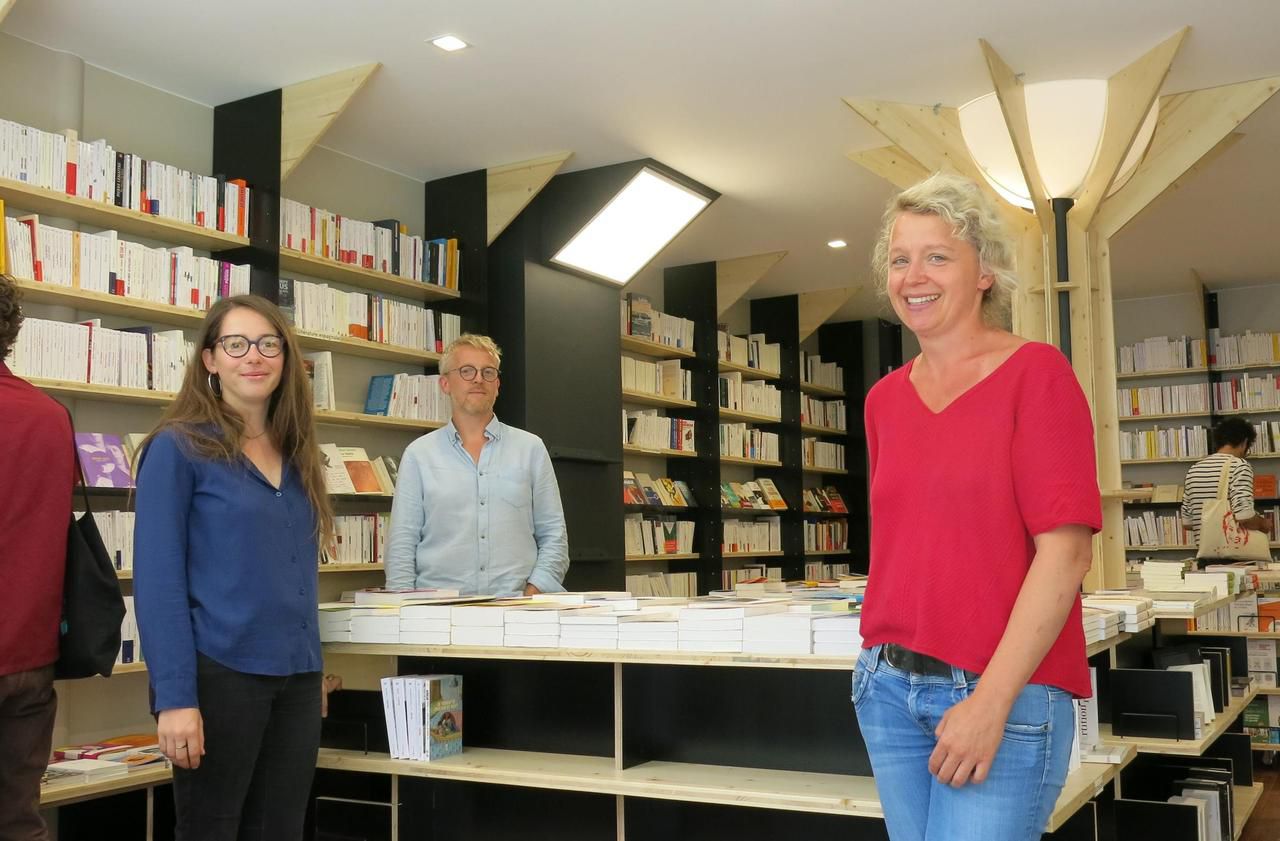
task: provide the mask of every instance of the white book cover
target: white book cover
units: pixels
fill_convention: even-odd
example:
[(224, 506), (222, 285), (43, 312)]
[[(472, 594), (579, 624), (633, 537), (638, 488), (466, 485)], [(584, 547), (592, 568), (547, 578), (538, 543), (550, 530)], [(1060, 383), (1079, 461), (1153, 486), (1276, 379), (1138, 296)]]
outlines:
[(453, 645), (494, 647), (503, 645), (504, 632), (501, 625), (493, 626), (460, 626), (455, 624), (451, 632)]
[(857, 656), (861, 650), (860, 640), (852, 643), (840, 642), (821, 642), (815, 639), (813, 646), (813, 653), (817, 655), (836, 656)]
[(395, 754), (397, 758), (410, 758), (408, 747), (407, 714), (405, 681), (404, 677), (396, 677), (392, 679), (393, 701), (393, 711), (395, 718), (395, 727), (396, 735)]
[(559, 646), (559, 636), (506, 634), (502, 644), (507, 647), (536, 648), (555, 648)]
[(802, 639), (757, 639), (744, 637), (742, 647), (743, 653), (778, 654), (807, 654), (812, 653), (812, 642), (806, 637)]
[(620, 637), (617, 646), (618, 650), (641, 651), (678, 651), (678, 642), (674, 637), (668, 640), (652, 639), (624, 639)]
[(450, 631), (439, 632), (419, 631), (406, 631), (402, 630), (399, 635), (398, 643), (405, 645), (421, 645), (442, 646), (452, 644), (452, 636)]
[(526, 636), (557, 637), (560, 633), (560, 628), (558, 624), (534, 622), (530, 623), (512, 622), (508, 621), (504, 626), (504, 633), (508, 636)]
[(687, 641), (714, 641), (741, 642), (743, 638), (742, 630), (688, 630), (681, 628), (677, 636), (681, 642)]
[(495, 627), (500, 629), (504, 623), (505, 612), (513, 607), (523, 607), (529, 603), (525, 600), (487, 602), (479, 604), (455, 605), (451, 612), (451, 622), (456, 627)]
[(406, 632), (449, 633), (451, 625), (448, 619), (426, 619), (406, 618), (402, 615), (399, 620), (399, 629), (402, 634)]
[(577, 639), (597, 639), (608, 638), (617, 639), (619, 635), (617, 625), (567, 625), (561, 627), (560, 635), (562, 640)]

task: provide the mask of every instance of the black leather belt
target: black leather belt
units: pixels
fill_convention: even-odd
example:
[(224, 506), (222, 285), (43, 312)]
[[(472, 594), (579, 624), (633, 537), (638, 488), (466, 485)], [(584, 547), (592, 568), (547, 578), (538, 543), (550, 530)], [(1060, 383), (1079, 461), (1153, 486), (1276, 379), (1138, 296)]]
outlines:
[[(915, 674), (935, 676), (948, 678), (952, 677), (952, 666), (944, 661), (930, 656), (918, 653), (897, 644), (886, 644), (882, 647), (881, 656), (884, 661), (895, 668)], [(967, 680), (973, 681), (979, 678), (978, 674), (964, 669), (964, 675)]]

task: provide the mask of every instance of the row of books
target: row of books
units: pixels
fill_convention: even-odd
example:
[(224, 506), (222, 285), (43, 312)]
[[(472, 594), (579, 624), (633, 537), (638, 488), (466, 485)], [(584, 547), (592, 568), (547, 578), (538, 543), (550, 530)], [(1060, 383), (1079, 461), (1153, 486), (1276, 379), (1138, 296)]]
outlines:
[(621, 333), (675, 348), (692, 351), (694, 338), (694, 321), (663, 313), (654, 309), (649, 296), (635, 293), (626, 293), (621, 302)]
[(816, 513), (834, 513), (843, 514), (848, 513), (848, 509), (838, 489), (833, 486), (807, 488), (802, 491), (802, 507), (805, 512)]
[(804, 523), (804, 549), (808, 552), (829, 552), (838, 551), (842, 552), (848, 550), (849, 525), (847, 520), (837, 519)]
[(453, 674), (429, 674), (385, 677), (380, 680), (380, 686), (391, 758), (428, 762), (461, 753), (463, 744), (463, 676)]
[(0, 177), (64, 194), (170, 219), (208, 229), (249, 237), (251, 191), (244, 180), (202, 175), (114, 149), (106, 140), (82, 141), (73, 129), (55, 133), (0, 119)]
[(1190, 538), (1185, 529), (1179, 513), (1159, 514), (1152, 511), (1147, 511), (1140, 514), (1126, 516), (1124, 522), (1126, 548), (1133, 548), (1167, 546), (1192, 546)]
[(697, 504), (688, 484), (682, 480), (674, 480), (667, 477), (652, 478), (648, 473), (623, 471), (623, 505), (640, 505), (678, 507), (690, 507)]
[[(644, 598), (621, 594), (576, 603), (523, 599), (460, 602), (446, 597), (394, 605), (360, 606), (345, 603), (321, 604), (321, 637), (328, 642), (615, 650), (681, 651), (855, 656), (861, 646), (859, 613), (849, 610), (849, 599), (794, 598), (787, 592), (774, 597), (724, 597), (681, 600)], [(569, 598), (583, 594), (549, 594)]]
[[(1082, 609), (1089, 612), (1084, 615), (1086, 645), (1100, 642), (1119, 633), (1137, 633), (1155, 624), (1156, 601), (1138, 591), (1118, 593), (1089, 593), (1082, 598)], [(1113, 617), (1109, 618), (1104, 615), (1099, 621), (1099, 611), (1119, 615), (1119, 622)]]
[(1148, 430), (1120, 430), (1119, 435), (1119, 448), (1121, 460), (1191, 458), (1204, 458), (1208, 453), (1209, 430), (1202, 426), (1182, 426), (1169, 428), (1156, 427)]
[(156, 248), (121, 239), (114, 230), (94, 234), (45, 225), (34, 215), (6, 218), (0, 233), (0, 250), (7, 254), (7, 272), (12, 276), (63, 287), (206, 311), (217, 299), (250, 292), (250, 267), (199, 256), (190, 247)]
[(1242, 713), (1243, 732), (1249, 735), (1254, 745), (1274, 746), (1274, 750), (1280, 751), (1280, 695), (1259, 695), (1254, 698)]
[(834, 362), (824, 362), (820, 355), (807, 353), (801, 350), (800, 357), (800, 362), (802, 381), (805, 384), (840, 390), (844, 390), (844, 375), (842, 367)]
[[(131, 511), (104, 510), (91, 513), (114, 567), (118, 570), (129, 570), (133, 569), (135, 513)], [(77, 519), (85, 513), (77, 510), (72, 513)]]
[(330, 442), (319, 446), (325, 463), (324, 479), (329, 494), (365, 494), (389, 496), (393, 494), (398, 470), (398, 460), (393, 457), (380, 457), (370, 460), (363, 447), (340, 447)]
[(1256, 375), (1244, 374), (1238, 377), (1225, 379), (1221, 382), (1212, 384), (1214, 403), (1217, 412), (1223, 414), (1244, 410), (1261, 410), (1272, 409), (1280, 411), (1280, 375)]
[(100, 318), (74, 323), (27, 317), (24, 321), (8, 363), (14, 373), (24, 377), (175, 393), (180, 387), (188, 360), (195, 349), (180, 330), (158, 331), (150, 327), (128, 327), (117, 330), (102, 327)]
[(622, 411), (622, 436), (624, 444), (651, 449), (668, 449), (691, 453), (696, 452), (695, 431), (695, 421), (686, 419), (672, 418), (660, 415), (656, 409), (632, 410)]
[(460, 315), (435, 312), (410, 302), (396, 300), (382, 295), (357, 292), (346, 292), (323, 284), (285, 278), (279, 278), (279, 304), (296, 329), (303, 333), (344, 338), (355, 338), (378, 343), (439, 353), (461, 334)]
[(140, 640), (133, 595), (123, 596), (125, 613), (121, 626), (121, 646), (115, 662), (119, 665), (138, 663), (143, 661), (143, 653)]
[(1119, 373), (1139, 373), (1149, 371), (1203, 368), (1209, 363), (1206, 341), (1185, 336), (1176, 338), (1161, 336), (1147, 338), (1132, 345), (1119, 347)]
[[(1128, 483), (1125, 488), (1150, 488), (1152, 492), (1151, 502), (1181, 502), (1184, 496), (1184, 486), (1175, 484)], [(1256, 499), (1275, 499), (1278, 495), (1277, 475), (1273, 474), (1254, 473), (1253, 494)]]
[(390, 524), (390, 514), (385, 512), (334, 516), (335, 540), (331, 550), (322, 547), (321, 564), (376, 564), (385, 563), (386, 539)]
[(759, 478), (745, 482), (722, 481), (720, 487), (720, 504), (722, 508), (761, 510), (787, 510), (786, 502), (773, 481), (768, 478)]
[(718, 425), (719, 455), (765, 461), (780, 461), (779, 438), (778, 433), (766, 432), (743, 423), (722, 423)]
[(775, 387), (761, 380), (744, 380), (741, 372), (733, 372), (718, 375), (718, 399), (720, 408), (728, 410), (761, 415), (776, 419), (781, 419), (781, 392)]
[(1190, 591), (1210, 593), (1215, 600), (1238, 594), (1243, 582), (1235, 571), (1228, 567), (1208, 567), (1203, 570), (1196, 570), (1194, 559), (1179, 560), (1146, 560), (1140, 566), (1140, 576), (1144, 589), (1153, 592), (1171, 592)]
[(743, 336), (730, 335), (723, 327), (717, 333), (717, 349), (719, 361), (755, 369), (775, 374), (780, 373), (780, 344), (768, 342), (766, 335), (762, 333), (754, 333)]
[(723, 522), (722, 552), (726, 554), (764, 553), (781, 552), (781, 518), (775, 515), (745, 519), (728, 519)]
[(691, 521), (679, 520), (673, 515), (647, 515), (638, 513), (624, 515), (623, 521), (625, 553), (630, 556), (656, 556), (693, 553), (694, 534), (695, 524)]
[[(1280, 598), (1273, 594), (1269, 595), (1254, 590), (1239, 592), (1237, 597), (1225, 606), (1205, 613), (1190, 622), (1193, 630), (1263, 632), (1280, 631), (1280, 602)], [(1259, 670), (1275, 671), (1273, 666)]]
[(662, 598), (673, 597), (686, 598), (698, 596), (697, 572), (651, 572), (639, 574), (629, 574), (625, 576), (625, 585), (628, 591), (638, 597), (657, 597)]
[(371, 377), (364, 407), (364, 414), (447, 423), (451, 417), (451, 400), (440, 388), (441, 374), (413, 374), (400, 373), (376, 375)]
[(623, 390), (640, 392), (682, 400), (692, 400), (692, 372), (683, 370), (679, 359), (652, 362), (627, 356), (621, 356), (621, 376)]
[(367, 222), (346, 217), (290, 199), (281, 199), (280, 237), (281, 247), (304, 254), (450, 289), (457, 289), (460, 272), (461, 253), (456, 239), (427, 239), (408, 234), (406, 226), (394, 219)]
[(1117, 389), (1117, 399), (1118, 415), (1122, 417), (1139, 417), (1149, 415), (1200, 412), (1209, 412), (1209, 383), (1192, 383), (1191, 384)]
[(845, 445), (824, 441), (816, 437), (807, 437), (802, 439), (802, 458), (804, 466), (834, 469), (845, 469)]
[(841, 576), (847, 576), (850, 572), (850, 565), (846, 563), (831, 563), (820, 561), (806, 561), (804, 565), (804, 576), (806, 581), (825, 581), (834, 580)]
[(1280, 363), (1280, 332), (1258, 332), (1248, 331), (1239, 335), (1222, 336), (1219, 327), (1208, 330), (1209, 344), (1209, 364), (1219, 366), (1247, 365), (1251, 364), (1266, 365)]
[(825, 427), (841, 431), (847, 431), (847, 420), (845, 404), (843, 400), (821, 400), (805, 395), (801, 395), (801, 423)]

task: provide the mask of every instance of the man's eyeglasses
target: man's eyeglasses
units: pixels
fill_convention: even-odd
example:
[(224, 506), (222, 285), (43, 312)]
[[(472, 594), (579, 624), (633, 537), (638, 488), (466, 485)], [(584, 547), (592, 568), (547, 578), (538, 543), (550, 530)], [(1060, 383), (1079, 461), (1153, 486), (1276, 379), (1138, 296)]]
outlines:
[(284, 348), (284, 339), (280, 336), (272, 334), (264, 335), (255, 340), (251, 340), (246, 336), (235, 334), (230, 334), (218, 338), (214, 343), (220, 345), (228, 356), (235, 358), (242, 358), (247, 354), (251, 346), (256, 346), (259, 352), (263, 357), (272, 358), (279, 356)]
[(494, 382), (498, 377), (500, 372), (497, 368), (490, 366), (478, 369), (474, 366), (470, 365), (465, 365), (454, 369), (448, 373), (456, 373), (464, 380), (468, 382), (474, 382), (478, 373), (485, 382)]

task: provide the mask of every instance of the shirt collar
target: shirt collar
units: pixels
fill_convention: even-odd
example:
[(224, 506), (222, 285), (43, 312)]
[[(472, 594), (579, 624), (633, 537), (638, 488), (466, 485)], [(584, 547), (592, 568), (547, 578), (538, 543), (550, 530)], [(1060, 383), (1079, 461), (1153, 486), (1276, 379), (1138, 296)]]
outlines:
[[(504, 424), (500, 422), (495, 414), (485, 428), (484, 433), (487, 440), (500, 440)], [(445, 428), (451, 441), (461, 444), (461, 436), (451, 418)]]
[(10, 370), (4, 362), (0, 360), (0, 376), (14, 376)]

